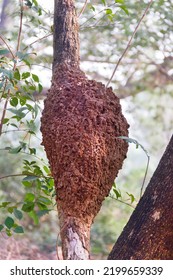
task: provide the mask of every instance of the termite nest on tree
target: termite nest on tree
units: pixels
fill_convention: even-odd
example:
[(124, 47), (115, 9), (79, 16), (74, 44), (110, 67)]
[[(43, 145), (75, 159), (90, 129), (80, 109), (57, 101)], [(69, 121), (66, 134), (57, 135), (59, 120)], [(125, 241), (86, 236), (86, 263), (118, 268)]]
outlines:
[(82, 71), (76, 67), (69, 66), (64, 63), (58, 65), (54, 71), (52, 85), (48, 93), (43, 112), (41, 129), (43, 136), (43, 141), (50, 164), (56, 187), (58, 209), (67, 217), (73, 217), (90, 224), (100, 209), (103, 200), (109, 193), (115, 178), (122, 167), (123, 160), (126, 156), (128, 145), (124, 140), (116, 138), (119, 136), (128, 136), (128, 125), (126, 120), (122, 114), (119, 100), (113, 92), (111, 88), (107, 88), (101, 83), (88, 79)]

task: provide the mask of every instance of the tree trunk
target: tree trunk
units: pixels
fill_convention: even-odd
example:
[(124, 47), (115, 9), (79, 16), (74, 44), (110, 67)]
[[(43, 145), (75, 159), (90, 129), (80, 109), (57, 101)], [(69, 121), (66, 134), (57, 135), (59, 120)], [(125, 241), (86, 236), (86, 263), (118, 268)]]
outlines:
[(64, 62), (69, 65), (78, 66), (79, 66), (79, 38), (78, 33), (79, 29), (78, 24), (75, 8), (73, 0), (54, 0), (54, 43), (53, 47), (54, 53), (53, 66), (56, 66), (57, 64), (64, 63)]
[(54, 33), (54, 56), (53, 75), (51, 88), (46, 99), (41, 121), (41, 129), (43, 136), (43, 142), (50, 164), (55, 183), (57, 205), (60, 222), (60, 231), (62, 242), (63, 259), (90, 259), (90, 228), (94, 218), (100, 209), (102, 202), (109, 192), (126, 155), (127, 149), (127, 143), (116, 137), (124, 135), (128, 136), (128, 125), (126, 120), (122, 114), (119, 100), (112, 91), (112, 88), (107, 88), (101, 83), (87, 79), (85, 75), (79, 68), (79, 52), (78, 27), (73, 0), (55, 0)]
[(173, 260), (173, 188), (173, 135), (164, 153), (156, 170), (153, 175), (143, 196), (139, 202), (130, 219), (109, 255), (108, 259), (121, 260), (125, 259), (126, 260), (130, 259), (141, 260), (139, 259), (148, 260)]

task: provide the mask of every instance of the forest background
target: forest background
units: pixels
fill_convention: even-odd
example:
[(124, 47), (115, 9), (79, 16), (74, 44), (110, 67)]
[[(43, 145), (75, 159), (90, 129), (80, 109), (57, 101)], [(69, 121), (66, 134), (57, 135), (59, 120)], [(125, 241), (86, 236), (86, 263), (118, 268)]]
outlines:
[[(1, 108), (3, 124), (0, 142), (0, 196), (1, 214), (0, 221), (1, 238), (5, 238), (12, 236), (17, 239), (25, 238), (43, 250), (55, 250), (58, 232), (57, 226), (58, 221), (54, 197), (53, 183), (44, 150), (41, 145), (40, 120), (44, 97), (51, 81), (53, 14), (53, 2), (48, 6), (45, 1), (9, 1), (0, 1), (1, 6), (0, 45), (0, 73)], [(173, 33), (171, 14), (172, 16), (173, 5), (172, 1), (161, 1), (153, 2), (153, 4), (141, 25), (134, 40), (111, 82), (114, 91), (120, 98), (124, 113), (130, 125), (129, 136), (145, 147), (145, 151), (139, 146), (130, 144), (127, 158), (111, 192), (111, 196), (106, 199), (92, 227), (91, 238), (91, 247), (94, 258), (106, 258), (117, 238), (122, 230), (139, 199), (147, 164), (146, 150), (150, 158), (150, 162), (145, 185), (146, 186), (172, 134), (173, 120), (172, 110), (173, 98), (172, 90), (173, 70)], [(121, 56), (145, 8), (148, 1), (100, 1), (89, 1), (80, 18), (81, 67), (90, 78), (107, 83), (118, 60)], [(79, 14), (85, 2), (75, 3)], [(8, 4), (3, 11), (3, 3)], [(21, 17), (21, 3), (23, 7), (23, 12)], [(3, 119), (4, 107), (5, 115)]]

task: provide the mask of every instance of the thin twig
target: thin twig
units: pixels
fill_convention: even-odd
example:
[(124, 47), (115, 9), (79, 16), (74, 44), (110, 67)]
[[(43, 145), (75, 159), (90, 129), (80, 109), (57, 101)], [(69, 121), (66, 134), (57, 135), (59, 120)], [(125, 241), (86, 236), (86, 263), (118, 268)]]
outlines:
[(85, 2), (83, 6), (78, 15), (78, 18), (82, 15), (87, 5), (88, 0), (85, 0)]
[(4, 36), (0, 35), (0, 38), (6, 46), (10, 53), (11, 53), (13, 60), (15, 57), (15, 56), (12, 51), (10, 47), (6, 41), (3, 37)]
[(24, 48), (23, 51), (24, 51), (28, 48), (32, 46), (34, 44), (38, 42), (43, 40), (44, 39), (48, 38), (48, 37), (53, 35), (53, 31), (52, 33), (50, 33), (36, 40)]
[(119, 199), (118, 199), (111, 195), (109, 195), (109, 197), (119, 202), (129, 206), (133, 208), (134, 209), (136, 208), (131, 204)]
[(0, 125), (0, 135), (1, 137), (3, 124), (5, 118), (7, 107), (10, 94), (10, 90), (8, 90), (7, 97), (5, 101), (5, 102), (2, 114)]
[(19, 174), (14, 174), (2, 176), (1, 175), (0, 180), (8, 178), (13, 177), (26, 176), (26, 174), (21, 174), (23, 173)]
[(116, 72), (118, 67), (121, 62), (127, 51), (131, 45), (131, 43), (134, 37), (137, 32), (140, 25), (143, 19), (147, 13), (153, 1), (154, 0), (150, 0), (150, 1), (147, 6), (147, 7), (144, 12), (137, 25), (127, 45), (121, 56), (118, 61), (112, 74), (106, 86), (106, 88), (108, 87), (114, 76)]
[(23, 19), (23, 0), (20, 0), (20, 22), (18, 36), (17, 42), (17, 46), (16, 51), (18, 52), (20, 48), (21, 36), (22, 31)]
[(147, 164), (144, 177), (143, 180), (140, 192), (140, 199), (142, 197), (143, 193), (144, 186), (146, 179), (146, 178), (148, 171), (150, 159), (150, 156), (147, 156)]

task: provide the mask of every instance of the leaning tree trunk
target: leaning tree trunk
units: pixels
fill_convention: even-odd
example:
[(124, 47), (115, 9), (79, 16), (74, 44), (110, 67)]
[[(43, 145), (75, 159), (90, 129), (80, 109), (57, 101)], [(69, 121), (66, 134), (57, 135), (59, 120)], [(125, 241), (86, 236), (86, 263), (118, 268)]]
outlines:
[(146, 260), (173, 260), (173, 135), (162, 158), (155, 172), (152, 177), (144, 194), (123, 231), (112, 250), (108, 258), (108, 259), (121, 260), (135, 259), (137, 260), (141, 259)]
[(128, 125), (122, 114), (119, 100), (112, 91), (111, 88), (106, 89), (104, 85), (92, 80), (88, 80), (83, 72), (79, 69), (79, 50), (78, 25), (73, 0), (55, 0), (54, 29), (54, 50), (53, 73), (52, 84), (48, 94), (43, 112), (41, 129), (43, 136), (43, 142), (50, 164), (55, 183), (57, 204), (60, 222), (60, 231), (62, 242), (63, 259), (89, 259), (90, 255), (90, 228), (94, 218), (100, 209), (103, 200), (108, 195), (114, 180), (118, 172), (121, 167), (127, 151), (127, 144), (122, 140), (117, 138), (117, 136), (128, 135)]

